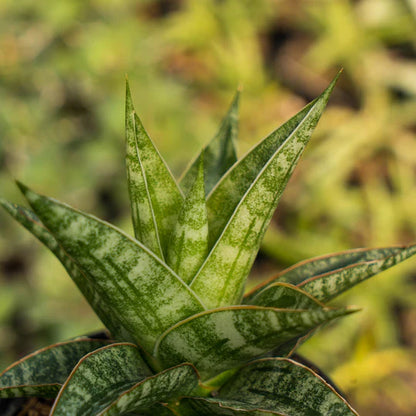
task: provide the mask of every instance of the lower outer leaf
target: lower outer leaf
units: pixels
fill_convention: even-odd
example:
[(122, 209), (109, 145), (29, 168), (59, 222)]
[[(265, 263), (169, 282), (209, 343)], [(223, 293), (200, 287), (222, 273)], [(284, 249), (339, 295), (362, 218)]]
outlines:
[(202, 379), (206, 380), (222, 372), (263, 354), (317, 326), (334, 318), (355, 312), (351, 309), (329, 309), (299, 310), (266, 308), (257, 306), (235, 306), (205, 312), (194, 316), (183, 321), (172, 327), (161, 336), (156, 345), (154, 355), (165, 368), (185, 362), (192, 362), (201, 374)]
[(33, 396), (37, 397), (54, 398), (74, 367), (81, 358), (92, 351), (109, 344), (111, 341), (84, 339), (59, 343), (39, 350), (23, 358), (10, 366), (0, 374), (0, 397), (28, 397)]
[(189, 394), (198, 384), (198, 375), (194, 367), (190, 364), (182, 364), (147, 378), (138, 383), (123, 393), (105, 409), (98, 416), (119, 416), (144, 409), (148, 408), (158, 402), (165, 402)]
[(283, 414), (301, 416), (357, 416), (355, 410), (334, 390), (332, 386), (306, 366), (289, 359), (271, 358), (254, 361), (242, 368), (220, 389), (218, 397), (222, 399), (240, 401), (265, 410), (281, 412)]
[(94, 415), (101, 411), (114, 401), (121, 393), (127, 390), (139, 381), (152, 374), (142, 359), (136, 345), (127, 343), (117, 343), (99, 349), (83, 357), (73, 370), (62, 387), (51, 411), (50, 416), (89, 416)]

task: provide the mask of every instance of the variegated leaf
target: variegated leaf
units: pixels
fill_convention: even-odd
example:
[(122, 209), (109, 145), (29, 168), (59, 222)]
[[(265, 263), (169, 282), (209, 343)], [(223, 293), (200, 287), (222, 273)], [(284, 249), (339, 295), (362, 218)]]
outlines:
[(99, 349), (83, 357), (74, 368), (61, 389), (51, 411), (50, 416), (88, 416), (95, 415), (105, 408), (122, 393), (134, 385), (152, 374), (142, 359), (136, 345), (127, 343), (117, 343)]
[(94, 289), (98, 290), (101, 295), (105, 295), (105, 300), (118, 314), (118, 318), (135, 338), (136, 342), (148, 351), (152, 349), (155, 341), (160, 334), (177, 322), (203, 310), (203, 305), (188, 286), (156, 256), (139, 242), (128, 236), (112, 225), (87, 214), (83, 213), (55, 200), (37, 194), (20, 184), (21, 189), (36, 213), (66, 251), (82, 269), (92, 276)]
[(190, 415), (203, 416), (211, 416), (215, 415), (222, 416), (242, 416), (246, 415), (251, 416), (293, 416), (291, 415), (285, 414), (278, 412), (263, 410), (258, 406), (248, 404), (243, 402), (232, 400), (227, 400), (217, 397), (213, 398), (197, 397), (187, 397), (182, 400), (181, 404), (187, 411), (194, 412)]
[[(266, 138), (266, 142), (273, 141), (275, 145), (273, 152), (264, 153), (268, 146), (256, 147), (243, 161), (251, 158), (251, 162), (236, 164), (221, 181), (214, 190), (215, 195), (222, 195), (213, 207), (211, 199), (208, 199), (208, 213), (226, 219), (223, 230), (204, 263), (191, 283), (191, 287), (208, 308), (213, 308), (241, 303), (246, 278), (257, 254), (261, 241), (284, 189), (300, 156), (306, 145), (324, 109), (335, 82), (334, 80), (329, 87), (297, 122), (291, 122), (292, 129), (284, 128), (285, 135), (276, 133), (271, 140)], [(228, 213), (229, 207), (232, 207), (233, 213)], [(235, 199), (234, 195), (238, 195), (238, 203)], [(250, 181), (243, 179), (247, 175)], [(258, 160), (263, 161), (258, 166)]]
[(198, 160), (202, 154), (204, 158), (205, 191), (207, 195), (215, 185), (229, 168), (237, 161), (237, 157), (234, 143), (237, 138), (238, 132), (238, 116), (239, 92), (238, 90), (222, 123), (217, 133), (214, 137), (187, 169), (182, 176), (180, 180), (180, 185), (183, 191), (187, 193), (194, 182), (198, 172)]
[(177, 399), (182, 396), (188, 395), (198, 384), (198, 375), (194, 367), (190, 364), (181, 364), (181, 365), (165, 370), (153, 376), (144, 379), (123, 393), (107, 407), (96, 416), (118, 416), (125, 415), (131, 412), (138, 412), (143, 409), (149, 408), (156, 403), (161, 402), (165, 403), (173, 399)]
[(416, 245), (408, 246), (396, 246), (383, 248), (350, 250), (321, 257), (302, 262), (282, 272), (271, 280), (262, 284), (246, 295), (245, 302), (249, 302), (262, 290), (275, 282), (288, 282), (296, 285), (316, 298), (323, 302), (327, 302), (357, 284), (403, 261), (412, 256), (416, 253)]
[(277, 282), (268, 286), (257, 293), (255, 297), (251, 298), (249, 304), (260, 306), (279, 308), (298, 309), (312, 309), (325, 307), (323, 304), (306, 292), (290, 284)]
[(183, 199), (182, 194), (173, 176), (148, 135), (134, 109), (128, 82), (126, 82), (126, 143), (127, 147), (126, 158), (128, 182), (133, 222), (136, 238), (162, 259), (167, 251), (170, 232), (176, 221)]
[(122, 341), (132, 341), (135, 339), (122, 324), (118, 318), (116, 312), (112, 309), (111, 304), (105, 301), (105, 293), (103, 297), (94, 289), (91, 276), (80, 268), (66, 252), (62, 248), (52, 234), (45, 227), (33, 211), (7, 201), (0, 198), (0, 205), (15, 219), (43, 243), (61, 262), (74, 282), (103, 323), (110, 332), (113, 338)]
[(219, 398), (247, 403), (265, 410), (280, 412), (285, 415), (310, 416), (357, 416), (355, 410), (336, 392), (332, 386), (306, 366), (289, 359), (270, 358), (255, 361), (246, 365), (238, 371), (234, 377), (227, 382), (219, 392)]
[(186, 283), (190, 282), (206, 257), (208, 250), (208, 226), (204, 186), (204, 164), (202, 156), (199, 162), (197, 177), (185, 200), (175, 228), (174, 227), (168, 249), (167, 259), (167, 263)]
[[(314, 126), (317, 122), (320, 114), (325, 106), (331, 92), (334, 87), (339, 74), (321, 96), (310, 103), (297, 114), (274, 131), (257, 145), (245, 156), (238, 161), (221, 179), (207, 197), (207, 205), (210, 230), (210, 241), (212, 246), (215, 243), (221, 234), (236, 208), (260, 173), (276, 152), (286, 143), (293, 141), (295, 135), (299, 135), (299, 131), (303, 131), (306, 136), (311, 134)], [(217, 214), (221, 211), (221, 215)]]
[(164, 368), (184, 362), (192, 362), (205, 380), (273, 349), (312, 328), (338, 317), (354, 312), (354, 309), (329, 309), (299, 310), (278, 309), (255, 306), (235, 306), (205, 312), (189, 318), (172, 327), (161, 336), (156, 345), (154, 355), (162, 364)]
[(109, 344), (111, 341), (86, 339), (77, 340), (64, 342), (52, 345), (34, 352), (11, 365), (0, 374), (0, 397), (4, 398), (17, 397), (27, 397), (32, 396), (39, 397), (54, 398), (74, 367), (81, 358), (92, 351)]

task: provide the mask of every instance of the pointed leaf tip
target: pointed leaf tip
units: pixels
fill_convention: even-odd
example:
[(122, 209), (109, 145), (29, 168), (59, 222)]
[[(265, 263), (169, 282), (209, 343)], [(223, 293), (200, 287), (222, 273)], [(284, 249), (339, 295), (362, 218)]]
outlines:
[(17, 186), (24, 196), (25, 194), (26, 196), (26, 193), (30, 192), (30, 189), (28, 187), (18, 180), (15, 181), (15, 182)]
[[(200, 154), (204, 154), (205, 188), (207, 194), (211, 191), (224, 174), (237, 160), (235, 145), (238, 133), (238, 121), (239, 91), (237, 91), (234, 96), (216, 134), (213, 138), (202, 150)], [(186, 194), (194, 182), (197, 172), (198, 156), (184, 172), (180, 180), (180, 186)]]
[(211, 250), (206, 260), (191, 283), (191, 287), (209, 308), (213, 308), (240, 303), (245, 281), (260, 247), (261, 241), (287, 183), (323, 112), (335, 82), (333, 81), (325, 91), (290, 120), (270, 134), (243, 158), (232, 166), (217, 184), (207, 198), (207, 204)]

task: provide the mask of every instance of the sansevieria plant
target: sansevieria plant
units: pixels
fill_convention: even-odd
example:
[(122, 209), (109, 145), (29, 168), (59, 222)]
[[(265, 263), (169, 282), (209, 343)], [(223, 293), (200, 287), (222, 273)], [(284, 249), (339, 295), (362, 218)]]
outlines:
[(326, 303), (356, 284), (404, 260), (416, 252), (416, 246), (352, 250), (302, 262), (282, 272), (244, 295), (245, 282), (283, 190), (325, 107), (336, 80), (319, 96), (237, 161), (234, 144), (237, 134), (238, 92), (216, 135), (176, 182), (145, 130), (134, 109), (128, 84), (126, 96), (127, 175), (135, 237), (130, 236), (112, 225), (18, 184), (32, 210), (1, 200), (2, 207), (55, 254), (108, 330), (108, 340), (82, 337), (43, 348), (14, 363), (0, 375), (0, 398), (35, 397), (55, 399), (49, 415), (59, 416), (78, 415), (275, 415), (358, 415), (325, 377), (290, 357), (299, 345), (324, 323), (356, 311), (352, 308), (329, 308)]

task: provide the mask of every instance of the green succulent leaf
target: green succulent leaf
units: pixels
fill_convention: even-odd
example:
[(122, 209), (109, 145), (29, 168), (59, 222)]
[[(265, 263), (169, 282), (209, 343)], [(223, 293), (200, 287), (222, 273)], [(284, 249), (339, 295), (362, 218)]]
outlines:
[(328, 309), (300, 310), (278, 309), (255, 306), (236, 306), (203, 312), (189, 318), (172, 327), (161, 336), (156, 345), (153, 355), (166, 367), (172, 366), (184, 362), (192, 362), (201, 374), (202, 379), (206, 380), (222, 372), (263, 354), (273, 349), (312, 328), (338, 317), (354, 312), (354, 309)]
[(198, 167), (198, 173), (194, 183), (185, 200), (176, 225), (173, 231), (169, 245), (167, 257), (167, 263), (186, 283), (190, 283), (195, 274), (203, 262), (208, 252), (208, 224), (205, 197), (204, 184), (204, 168), (203, 159), (201, 156)]
[(126, 143), (127, 147), (126, 158), (128, 182), (132, 213), (133, 224), (136, 238), (157, 255), (163, 259), (167, 251), (170, 232), (176, 221), (183, 200), (183, 196), (173, 176), (145, 130), (139, 118), (135, 112), (128, 83), (126, 81)]
[(108, 345), (111, 341), (87, 339), (82, 339), (78, 340), (70, 341), (55, 344), (34, 352), (11, 365), (0, 374), (0, 398), (36, 396), (37, 397), (54, 398), (72, 370), (79, 360), (88, 353), (104, 346)]
[(87, 214), (83, 213), (55, 200), (37, 194), (20, 184), (20, 188), (36, 213), (66, 251), (82, 269), (92, 276), (94, 289), (104, 296), (122, 323), (135, 337), (136, 343), (142, 346), (146, 351), (152, 350), (154, 343), (161, 333), (179, 321), (205, 309), (200, 301), (186, 284), (156, 256), (140, 243), (125, 234), (114, 226)]
[(309, 368), (290, 359), (270, 358), (255, 361), (243, 367), (220, 389), (218, 398), (251, 404), (265, 410), (280, 412), (284, 415), (311, 416), (358, 416), (354, 409), (337, 393), (333, 387)]
[(412, 256), (416, 253), (416, 245), (411, 245), (407, 246), (397, 246), (374, 249), (364, 249), (352, 250), (320, 257), (302, 262), (282, 272), (270, 281), (266, 282), (245, 296), (245, 302), (249, 303), (260, 291), (276, 282), (287, 282), (296, 285), (304, 291), (309, 293), (317, 299), (323, 302), (327, 302), (347, 290), (359, 283), (403, 261)]
[[(226, 219), (222, 232), (202, 266), (191, 283), (191, 287), (208, 308), (213, 308), (240, 303), (246, 278), (257, 254), (261, 241), (284, 189), (300, 156), (306, 145), (324, 109), (334, 85), (335, 80), (302, 117), (290, 123), (290, 128), (284, 126), (266, 139), (266, 144), (271, 140), (275, 146), (258, 146), (225, 175), (213, 192), (217, 198), (214, 207), (210, 198), (208, 200), (208, 215)], [(209, 226), (213, 227), (209, 216)], [(233, 197), (238, 194), (238, 201)], [(218, 226), (214, 224), (214, 228), (218, 230)]]
[(50, 416), (67, 416), (71, 415), (84, 416), (89, 416), (97, 414), (105, 408), (122, 393), (151, 374), (140, 355), (139, 350), (134, 344), (124, 343), (117, 343), (99, 349), (88, 354), (82, 358), (74, 368), (62, 387), (51, 411)]
[(282, 169), (276, 180), (281, 180), (280, 186), (282, 191), (289, 176), (285, 179), (282, 175), (285, 170), (288, 174), (293, 167), (289, 165), (296, 163), (296, 155), (292, 154), (295, 159), (287, 162), (285, 157), (299, 140), (305, 145), (309, 138), (320, 117), (338, 78), (338, 74), (325, 91), (316, 99), (307, 105), (297, 114), (273, 132), (252, 149), (249, 153), (238, 161), (221, 179), (209, 194), (207, 198), (207, 205), (210, 230), (210, 242), (211, 246), (217, 241), (238, 206), (248, 191), (269, 162), (279, 154)]
[(324, 307), (323, 304), (306, 292), (291, 284), (277, 282), (268, 286), (259, 292), (250, 300), (250, 304), (260, 306), (278, 308), (301, 309), (315, 309)]
[(237, 157), (234, 143), (237, 138), (238, 132), (238, 108), (240, 92), (237, 91), (226, 115), (223, 120), (217, 133), (207, 146), (205, 147), (194, 161), (183, 174), (180, 180), (180, 186), (185, 193), (188, 193), (193, 184), (198, 173), (198, 161), (202, 154), (204, 161), (205, 191), (208, 194), (229, 168), (237, 161)]
[(189, 408), (191, 412), (193, 411), (195, 415), (202, 416), (211, 416), (215, 415), (222, 416), (238, 416), (242, 415), (259, 416), (292, 416), (278, 412), (264, 410), (255, 405), (251, 405), (247, 403), (231, 400), (227, 400), (216, 397), (217, 398), (191, 397), (187, 397), (182, 400), (182, 406)]
[(74, 282), (98, 316), (112, 335), (113, 339), (133, 342), (134, 338), (116, 317), (116, 313), (112, 308), (110, 303), (106, 301), (106, 295), (101, 296), (93, 287), (92, 278), (89, 274), (79, 268), (72, 258), (64, 251), (55, 238), (46, 228), (33, 211), (12, 203), (0, 198), (0, 205), (17, 221), (42, 242), (61, 262)]
[(181, 365), (165, 370), (153, 376), (147, 378), (136, 384), (128, 390), (124, 392), (106, 408), (99, 413), (99, 416), (119, 416), (138, 411), (148, 408), (158, 402), (166, 402), (190, 394), (193, 389), (198, 385), (198, 375), (194, 367), (190, 364), (181, 364)]

